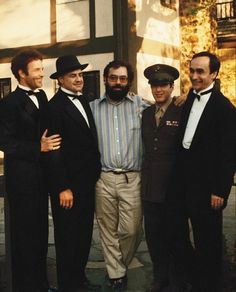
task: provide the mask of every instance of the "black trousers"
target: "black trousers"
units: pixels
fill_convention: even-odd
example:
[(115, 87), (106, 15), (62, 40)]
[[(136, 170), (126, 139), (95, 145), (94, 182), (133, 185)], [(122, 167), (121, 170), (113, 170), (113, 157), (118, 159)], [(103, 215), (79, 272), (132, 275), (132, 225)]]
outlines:
[(77, 194), (74, 194), (74, 200), (73, 207), (67, 210), (59, 206), (59, 198), (58, 194), (53, 194), (51, 200), (54, 224), (55, 246), (56, 250), (57, 270), (57, 275), (59, 291), (62, 292), (75, 291), (84, 280), (85, 278), (85, 269), (88, 259), (91, 244), (93, 228), (94, 210), (94, 192), (90, 192), (88, 193), (83, 193), (83, 197)]
[[(178, 282), (192, 282), (194, 288), (193, 292), (221, 292), (221, 277), (222, 255), (222, 211), (206, 210), (199, 210), (195, 209), (187, 210), (187, 212), (180, 207), (175, 206), (170, 207), (170, 204), (167, 211), (168, 221), (168, 233), (167, 237), (171, 252), (175, 262), (176, 277)], [(188, 219), (191, 224), (192, 228), (194, 243), (194, 250), (189, 243)]]
[(48, 195), (45, 193), (36, 192), (30, 193), (8, 193), (9, 205), (10, 227), (12, 262), (13, 291), (24, 292), (47, 291), (48, 287), (47, 274), (47, 264), (46, 260), (47, 258), (48, 236)]
[(169, 253), (166, 240), (166, 209), (164, 203), (156, 203), (147, 201), (143, 201), (144, 220), (145, 232), (146, 240), (151, 259), (153, 264), (153, 282), (168, 282), (169, 266), (170, 260)]

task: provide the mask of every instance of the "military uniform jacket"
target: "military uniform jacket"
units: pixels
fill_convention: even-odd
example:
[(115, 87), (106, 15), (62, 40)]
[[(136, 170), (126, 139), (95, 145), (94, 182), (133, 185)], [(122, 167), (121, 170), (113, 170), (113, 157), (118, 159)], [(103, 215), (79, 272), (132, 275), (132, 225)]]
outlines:
[(142, 123), (142, 135), (144, 150), (144, 160), (142, 168), (142, 182), (141, 191), (142, 199), (147, 201), (159, 203), (164, 202), (172, 170), (176, 155), (176, 150), (177, 136), (182, 107), (176, 107), (173, 100), (168, 107), (158, 127), (156, 125), (155, 115), (156, 105), (152, 105), (143, 112)]

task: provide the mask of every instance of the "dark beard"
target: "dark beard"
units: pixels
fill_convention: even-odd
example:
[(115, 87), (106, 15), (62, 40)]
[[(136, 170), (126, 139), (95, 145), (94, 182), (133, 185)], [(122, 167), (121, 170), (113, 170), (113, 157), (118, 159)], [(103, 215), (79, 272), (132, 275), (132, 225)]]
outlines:
[[(110, 86), (107, 84), (105, 85), (106, 91), (106, 96), (107, 94), (109, 98), (115, 101), (120, 101), (126, 96), (129, 91), (129, 85), (123, 86), (120, 85)], [(114, 90), (114, 88), (121, 88), (121, 90), (119, 91)]]

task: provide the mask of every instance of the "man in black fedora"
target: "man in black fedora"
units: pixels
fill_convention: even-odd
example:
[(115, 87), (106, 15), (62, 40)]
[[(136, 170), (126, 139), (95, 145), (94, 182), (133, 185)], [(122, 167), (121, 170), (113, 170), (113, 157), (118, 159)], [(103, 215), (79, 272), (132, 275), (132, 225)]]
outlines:
[(100, 174), (100, 155), (98, 150), (97, 135), (93, 117), (89, 105), (82, 93), (83, 85), (83, 75), (82, 70), (86, 68), (88, 64), (80, 64), (76, 56), (72, 55), (66, 55), (58, 58), (56, 62), (56, 72), (49, 77), (52, 79), (57, 79), (60, 87), (48, 104), (46, 119), (49, 133), (59, 133), (63, 140), (61, 147), (58, 151), (54, 151), (53, 155), (49, 154), (48, 164), (49, 174), (52, 210), (54, 222), (55, 242), (57, 262), (57, 267), (58, 287), (60, 292), (76, 292), (84, 289), (87, 291), (94, 290), (98, 291), (100, 286), (91, 284), (85, 274), (85, 269), (88, 258), (92, 237), (94, 213), (94, 190), (95, 184)]

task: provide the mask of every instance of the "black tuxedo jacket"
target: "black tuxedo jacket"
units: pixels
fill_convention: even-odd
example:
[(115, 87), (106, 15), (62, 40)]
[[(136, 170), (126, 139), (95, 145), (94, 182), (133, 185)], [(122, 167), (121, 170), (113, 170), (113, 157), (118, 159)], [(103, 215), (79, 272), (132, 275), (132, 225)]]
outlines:
[(5, 154), (5, 173), (6, 189), (8, 194), (20, 193), (29, 194), (39, 190), (42, 186), (41, 184), (42, 180), (42, 156), (40, 152), (40, 140), (42, 133), (40, 122), (42, 117), (42, 113), (47, 103), (47, 98), (45, 93), (41, 89), (38, 95), (39, 109), (38, 109), (26, 93), (18, 87), (11, 93), (0, 101), (0, 148)]
[(98, 149), (97, 134), (91, 110), (88, 103), (84, 97), (83, 98), (82, 104), (85, 110), (89, 121), (90, 126), (89, 128), (81, 113), (63, 91), (59, 90), (49, 102), (46, 113), (46, 124), (50, 134), (60, 134), (62, 141), (60, 149), (49, 153), (49, 175), (51, 190), (52, 194), (59, 194), (60, 192), (69, 188), (76, 194), (82, 195), (94, 190), (95, 184), (100, 174), (101, 165), (100, 162), (100, 154)]
[(158, 127), (156, 125), (155, 115), (156, 105), (153, 105), (144, 110), (142, 120), (142, 137), (144, 149), (144, 160), (142, 168), (142, 180), (141, 189), (142, 199), (147, 201), (159, 203), (164, 202), (168, 186), (170, 182), (170, 177), (175, 160), (177, 149), (177, 136), (182, 108), (175, 105), (173, 101), (168, 107)]
[(214, 87), (210, 97), (201, 116), (186, 159), (186, 150), (184, 155), (187, 163), (183, 164), (181, 152), (183, 152), (182, 147), (182, 142), (191, 109), (193, 104), (194, 98), (192, 90), (190, 91), (183, 110), (178, 144), (180, 151), (180, 155), (178, 155), (178, 160), (176, 172), (179, 181), (184, 182), (186, 191), (188, 195), (189, 204), (199, 203), (210, 199), (211, 193), (224, 198), (226, 202), (233, 182), (233, 175), (235, 170), (236, 126), (236, 112), (235, 108), (225, 96)]

